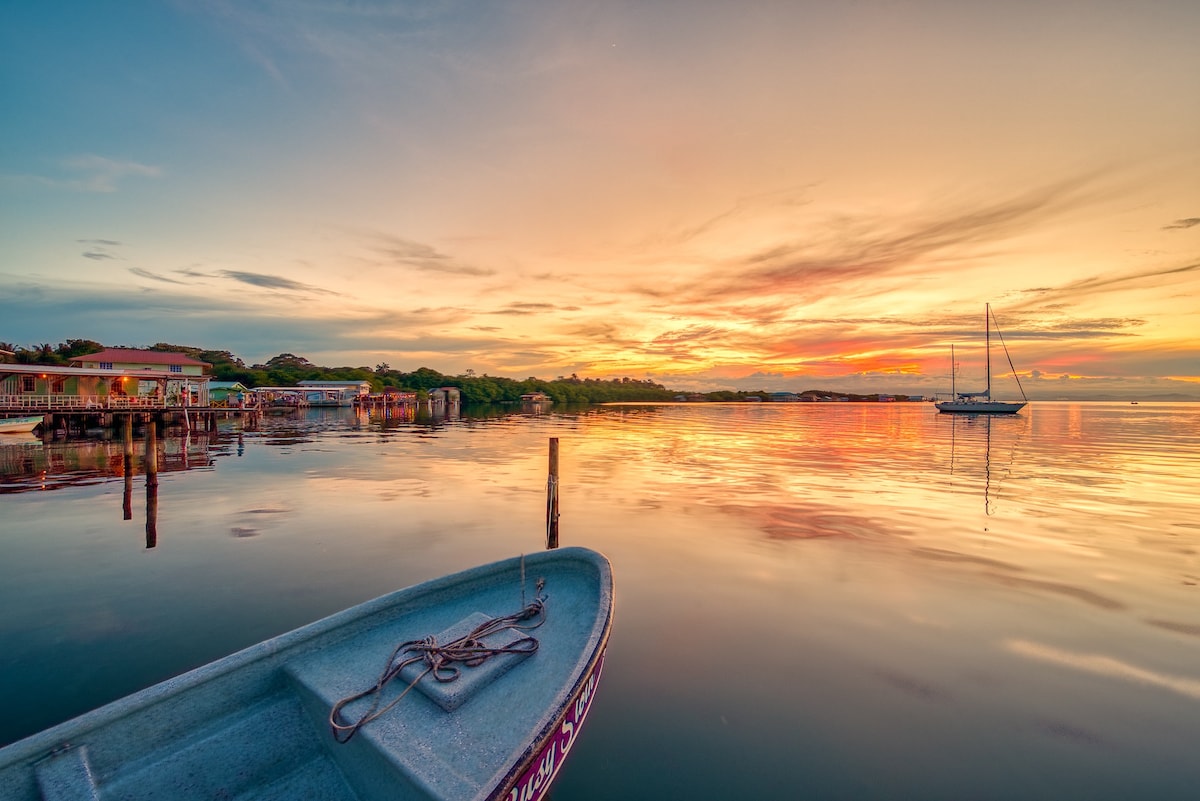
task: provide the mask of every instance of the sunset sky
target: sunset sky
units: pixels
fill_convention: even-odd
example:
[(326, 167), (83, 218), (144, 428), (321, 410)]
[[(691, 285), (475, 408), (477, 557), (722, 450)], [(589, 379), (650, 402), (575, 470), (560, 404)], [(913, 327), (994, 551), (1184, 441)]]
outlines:
[[(1200, 3), (1190, 0), (1044, 2), (663, 0), (398, 2), (338, 0), (95, 2), (4, 3), (0, 25), (0, 340), (24, 346), (76, 338), (137, 347), (162, 342), (231, 351), (251, 365), (287, 351), (319, 364), (549, 378), (561, 375), (650, 377), (672, 388), (948, 393), (952, 342), (960, 362), (959, 389), (981, 388), (984, 305), (991, 302), (1026, 391), (1034, 399), (1200, 394)], [(1002, 351), (992, 352), (998, 396), (1016, 395)]]

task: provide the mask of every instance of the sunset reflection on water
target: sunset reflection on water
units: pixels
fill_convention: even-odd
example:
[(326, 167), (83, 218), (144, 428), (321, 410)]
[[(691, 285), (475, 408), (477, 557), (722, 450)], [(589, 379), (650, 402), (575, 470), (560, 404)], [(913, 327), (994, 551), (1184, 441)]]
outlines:
[[(57, 492), (9, 491), (0, 580), (0, 699), (15, 711), (3, 724), (5, 741), (245, 645), (403, 585), (543, 545), (548, 439), (560, 439), (561, 542), (596, 547), (611, 558), (617, 583), (617, 617), (603, 684), (579, 746), (555, 786), (561, 798), (747, 797), (932, 798), (1191, 797), (1200, 774), (1191, 753), (1200, 736), (1200, 593), (1199, 408), (1193, 405), (1033, 404), (1014, 418), (939, 416), (928, 403), (619, 405), (543, 412), (379, 420), (338, 411), (270, 424), (257, 433), (222, 428), (182, 469), (162, 473), (153, 551), (121, 515), (121, 473), (82, 465), (79, 485), (60, 473)], [(167, 465), (180, 465), (180, 444), (166, 436)], [(97, 667), (81, 678), (63, 666), (85, 662)]]

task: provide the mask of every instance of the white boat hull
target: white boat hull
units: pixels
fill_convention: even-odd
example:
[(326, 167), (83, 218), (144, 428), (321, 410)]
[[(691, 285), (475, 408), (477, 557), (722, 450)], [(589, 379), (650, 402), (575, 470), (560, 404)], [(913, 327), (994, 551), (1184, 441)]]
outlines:
[(39, 425), (43, 422), (43, 418), (40, 415), (36, 416), (31, 416), (0, 419), (0, 433), (30, 433)]
[[(985, 305), (985, 345), (987, 357), (985, 375), (987, 388), (982, 392), (956, 392), (955, 381), (957, 370), (954, 358), (954, 346), (951, 344), (951, 392), (953, 400), (937, 402), (935, 406), (940, 412), (970, 414), (1015, 414), (1027, 405), (1027, 401), (1016, 402), (992, 401), (992, 381), (990, 352), (991, 346), (990, 328), (993, 317), (989, 305)], [(1022, 387), (1021, 392), (1024, 399), (1025, 394)], [(1015, 367), (1012, 373), (1016, 379)], [(1010, 368), (1012, 366), (1011, 357), (1009, 359)], [(1017, 384), (1020, 388), (1020, 382), (1018, 377)], [(1007, 357), (1007, 347), (1005, 351)]]
[(947, 401), (934, 404), (939, 411), (953, 413), (986, 414), (1012, 414), (1017, 412), (1025, 406), (1026, 402), (978, 401)]

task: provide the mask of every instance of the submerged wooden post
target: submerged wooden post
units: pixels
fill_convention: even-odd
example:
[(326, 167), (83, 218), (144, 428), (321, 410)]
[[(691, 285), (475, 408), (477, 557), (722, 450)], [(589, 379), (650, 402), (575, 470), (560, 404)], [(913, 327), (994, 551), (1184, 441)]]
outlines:
[(123, 456), (124, 478), (123, 509), (123, 520), (132, 520), (133, 457), (134, 453), (133, 430), (133, 422), (132, 415), (124, 415), (123, 420)]
[(546, 549), (556, 549), (559, 544), (559, 506), (558, 489), (559, 467), (559, 439), (553, 436), (549, 441), (549, 472), (547, 486), (547, 497), (546, 520), (547, 532)]
[(156, 427), (152, 420), (146, 427), (145, 450), (145, 460), (144, 469), (146, 473), (148, 487), (158, 485), (158, 479), (157, 474), (158, 470), (157, 437)]
[(146, 483), (146, 545), (148, 549), (156, 547), (157, 542), (158, 480), (157, 436), (155, 422), (151, 420), (147, 426), (146, 437), (146, 456), (145, 461)]
[(147, 485), (146, 504), (146, 515), (145, 534), (146, 548), (151, 549), (156, 548), (157, 542), (158, 485)]
[(123, 416), (123, 436), (124, 456), (127, 461), (131, 462), (134, 454), (133, 431), (133, 414), (128, 414)]

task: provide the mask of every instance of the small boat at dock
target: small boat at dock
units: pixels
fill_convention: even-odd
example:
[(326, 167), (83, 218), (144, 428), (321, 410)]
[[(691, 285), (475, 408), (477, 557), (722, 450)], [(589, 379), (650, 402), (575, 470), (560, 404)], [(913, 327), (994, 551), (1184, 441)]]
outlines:
[(39, 425), (43, 423), (43, 417), (40, 415), (28, 416), (0, 418), (0, 433), (16, 433), (23, 434), (32, 432)]
[(439, 578), (377, 598), (168, 680), (0, 749), (0, 801), (55, 801), (71, 799), (255, 799), (318, 798), (326, 801), (392, 799), (531, 801), (542, 798), (575, 742), (595, 696), (613, 618), (612, 570), (605, 556), (585, 548), (569, 547), (516, 557)]

